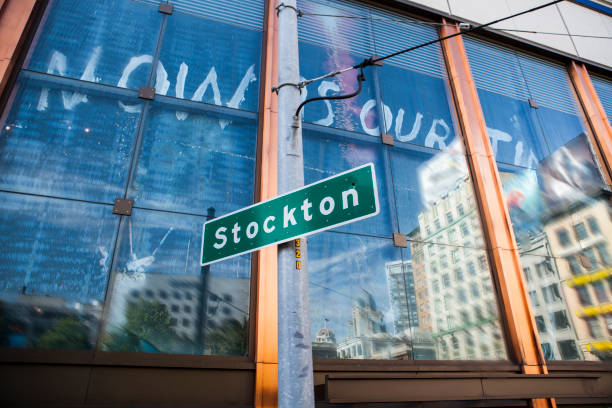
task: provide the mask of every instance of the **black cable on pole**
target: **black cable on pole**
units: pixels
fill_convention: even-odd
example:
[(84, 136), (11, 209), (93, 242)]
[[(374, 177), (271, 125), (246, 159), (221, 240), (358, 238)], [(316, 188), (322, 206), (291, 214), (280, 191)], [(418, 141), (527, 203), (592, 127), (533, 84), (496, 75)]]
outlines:
[(299, 113), (303, 106), (311, 102), (323, 100), (335, 100), (348, 99), (357, 96), (361, 92), (362, 88), (362, 82), (365, 81), (365, 76), (363, 72), (363, 68), (361, 68), (359, 73), (357, 77), (358, 83), (358, 88), (355, 92), (348, 94), (344, 95), (324, 96), (320, 97), (316, 97), (303, 101), (298, 107), (295, 114), (295, 118), (299, 118)]

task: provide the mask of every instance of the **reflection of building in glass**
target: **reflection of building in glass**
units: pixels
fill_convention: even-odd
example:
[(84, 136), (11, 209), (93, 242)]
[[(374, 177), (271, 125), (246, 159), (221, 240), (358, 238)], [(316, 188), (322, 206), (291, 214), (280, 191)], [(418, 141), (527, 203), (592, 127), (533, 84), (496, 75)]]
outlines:
[(499, 326), (496, 302), (485, 251), (474, 249), (483, 246), (483, 239), (469, 179), (465, 177), (437, 200), (428, 204), (418, 217), (420, 233), (424, 248), (422, 252), (429, 306), (431, 311), (431, 329), (436, 344), (438, 359), (504, 359), (505, 353), (501, 330)]
[(312, 344), (312, 354), (314, 359), (319, 358), (337, 358), (337, 349), (336, 338), (334, 332), (327, 328), (327, 320), (325, 326), (316, 334), (315, 340)]
[(581, 350), (586, 360), (612, 360), (612, 261), (610, 245), (612, 241), (612, 220), (607, 197), (601, 196), (586, 200), (578, 205), (570, 206), (567, 210), (549, 218), (544, 224), (544, 230), (550, 243), (552, 253), (557, 257), (566, 260), (559, 263), (559, 273), (568, 307), (567, 311), (574, 325)]
[(393, 323), (394, 333), (397, 337), (414, 326), (418, 326), (418, 322), (417, 305), (415, 293), (412, 265), (410, 261), (403, 262), (399, 261), (391, 262), (385, 264), (387, 280), (387, 284), (393, 316)]
[(567, 315), (567, 308), (561, 284), (557, 263), (553, 257), (549, 242), (546, 235), (542, 233), (530, 240), (530, 248), (526, 250), (520, 247), (521, 261), (535, 319), (544, 355), (547, 360), (563, 360), (582, 359), (576, 344), (576, 334), (570, 318)]
[(63, 297), (19, 294), (5, 294), (0, 301), (0, 337), (4, 346), (17, 347), (64, 348), (86, 349), (94, 346), (97, 338), (99, 321), (102, 308), (99, 302), (94, 300), (90, 303), (68, 302)]
[[(415, 289), (416, 273), (413, 267), (415, 258), (411, 261), (397, 261), (386, 263), (387, 283), (393, 319), (394, 335), (393, 353), (394, 358), (402, 358), (410, 356), (410, 349), (413, 354), (413, 359), (435, 359), (435, 348), (429, 330), (419, 328), (420, 316), (418, 312), (419, 308), (426, 310), (426, 293), (421, 298), (421, 302), (419, 306), (418, 293)], [(425, 277), (420, 275), (422, 285), (420, 293), (427, 287), (424, 283)], [(422, 275), (422, 265), (418, 265)]]
[(429, 300), (427, 292), (427, 276), (425, 273), (424, 260), (424, 256), (423, 252), (424, 246), (421, 240), (421, 236), (419, 228), (415, 228), (408, 236), (410, 245), (412, 268), (413, 271), (416, 301), (417, 310), (418, 324), (413, 323), (422, 329), (427, 332), (431, 332), (431, 321)]
[(123, 273), (118, 273), (115, 278), (113, 307), (110, 312), (109, 319), (112, 325), (118, 327), (124, 324), (126, 311), (129, 304), (134, 304), (140, 300), (145, 300), (151, 302), (158, 302), (165, 306), (170, 316), (170, 327), (177, 336), (192, 343), (211, 345), (205, 338), (206, 332), (222, 326), (225, 322), (232, 320), (243, 322), (248, 316), (249, 289), (250, 287), (248, 278), (227, 278), (211, 276), (159, 274), (151, 273), (144, 274), (137, 278)]
[(339, 358), (366, 359), (388, 359), (393, 358), (392, 349), (394, 339), (392, 335), (387, 332), (383, 320), (383, 313), (378, 310), (376, 303), (372, 295), (363, 288), (361, 295), (357, 298), (353, 300), (352, 313), (352, 318), (348, 323), (352, 335), (347, 336), (345, 340), (338, 344), (337, 353)]

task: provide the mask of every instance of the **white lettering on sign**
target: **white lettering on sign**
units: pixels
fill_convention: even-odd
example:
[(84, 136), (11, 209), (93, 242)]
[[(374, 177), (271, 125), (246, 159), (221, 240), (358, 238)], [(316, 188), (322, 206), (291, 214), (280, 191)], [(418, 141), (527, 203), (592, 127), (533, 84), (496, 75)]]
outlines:
[(322, 215), (329, 215), (333, 210), (335, 206), (335, 202), (334, 202), (333, 198), (328, 196), (329, 197), (326, 197), (320, 202), (319, 209)]
[(358, 194), (356, 190), (357, 189), (352, 188), (350, 189), (342, 192), (342, 208), (347, 210), (348, 206), (348, 196), (350, 195), (352, 199), (352, 205), (353, 207), (357, 206), (359, 202), (358, 199)]
[(289, 212), (288, 210), (288, 206), (284, 206), (283, 224), (283, 228), (287, 228), (290, 222), (292, 226), (293, 225), (296, 225), (296, 221), (293, 214), (295, 212), (295, 208), (292, 208)]
[(264, 232), (266, 233), (270, 233), (274, 231), (275, 230), (275, 226), (269, 227), (268, 223), (275, 220), (275, 217), (273, 216), (268, 216), (265, 220), (263, 226)]
[(248, 239), (252, 239), (253, 238), (257, 235), (258, 231), (258, 225), (257, 223), (253, 221), (254, 222), (249, 223), (246, 230), (246, 235)]
[(220, 249), (224, 247), (227, 241), (227, 238), (223, 233), (227, 231), (227, 227), (219, 227), (215, 233), (215, 239), (219, 239), (223, 242), (219, 243), (215, 243), (213, 246), (217, 249)]
[(312, 215), (310, 214), (309, 213), (309, 209), (312, 208), (312, 203), (310, 203), (308, 199), (305, 199), (302, 206), (299, 208), (302, 210), (304, 219), (305, 221), (309, 221), (312, 219)]

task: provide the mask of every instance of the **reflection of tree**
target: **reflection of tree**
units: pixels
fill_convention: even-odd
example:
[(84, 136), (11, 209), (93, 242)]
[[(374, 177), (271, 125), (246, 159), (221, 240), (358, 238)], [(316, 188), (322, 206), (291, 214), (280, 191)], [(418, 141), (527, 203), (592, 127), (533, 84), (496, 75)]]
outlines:
[(159, 344), (168, 344), (175, 335), (170, 322), (170, 313), (165, 305), (157, 301), (147, 301), (142, 299), (136, 302), (128, 304), (125, 316), (127, 321), (118, 331), (109, 333), (104, 342), (105, 347), (114, 351), (134, 351), (159, 352)]
[(87, 349), (92, 348), (89, 339), (89, 330), (76, 316), (68, 316), (59, 320), (36, 341), (32, 344), (37, 348), (58, 349)]
[(224, 320), (221, 325), (211, 329), (207, 334), (207, 342), (210, 346), (212, 354), (231, 355), (247, 355), (248, 333), (248, 324), (246, 316), (242, 321), (234, 318), (229, 318)]

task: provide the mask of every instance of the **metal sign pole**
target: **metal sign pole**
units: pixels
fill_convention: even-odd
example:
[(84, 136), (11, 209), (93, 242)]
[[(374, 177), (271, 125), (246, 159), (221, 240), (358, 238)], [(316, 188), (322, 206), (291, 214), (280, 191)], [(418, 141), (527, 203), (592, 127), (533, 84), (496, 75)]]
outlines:
[[(280, 408), (314, 408), (314, 397), (311, 342), (308, 297), (308, 279), (306, 257), (306, 239), (302, 238), (278, 246), (278, 402)], [(300, 102), (300, 90), (294, 86), (284, 86), (278, 89), (278, 195), (288, 192), (304, 185), (301, 120), (293, 117)], [(278, 59), (279, 84), (289, 83), (296, 84), (300, 81), (299, 66), (296, 0), (284, 0), (278, 6)]]

